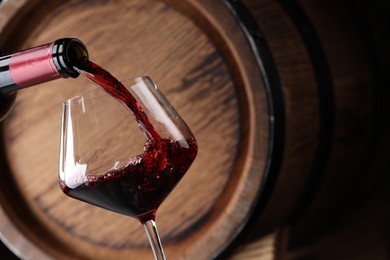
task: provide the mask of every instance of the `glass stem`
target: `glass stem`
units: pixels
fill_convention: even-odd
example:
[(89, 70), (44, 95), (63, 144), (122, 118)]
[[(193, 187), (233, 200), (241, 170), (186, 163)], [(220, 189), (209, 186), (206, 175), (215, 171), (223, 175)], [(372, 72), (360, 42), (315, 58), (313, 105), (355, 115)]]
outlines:
[(166, 260), (166, 259), (161, 242), (158, 232), (156, 224), (154, 220), (149, 220), (145, 222), (144, 221), (143, 225), (149, 241), (154, 254), (155, 259), (158, 260)]

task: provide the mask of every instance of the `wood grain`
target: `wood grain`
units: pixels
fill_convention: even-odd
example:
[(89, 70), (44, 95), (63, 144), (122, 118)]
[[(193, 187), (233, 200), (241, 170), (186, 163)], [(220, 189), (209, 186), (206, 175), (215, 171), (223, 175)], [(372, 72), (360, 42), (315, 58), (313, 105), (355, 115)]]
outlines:
[(319, 95), (321, 95), (316, 82), (315, 73), (308, 49), (301, 35), (290, 17), (278, 1), (244, 1), (258, 23), (266, 39), (275, 62), (283, 94), (285, 117), (283, 157), (280, 165), (279, 178), (274, 188), (263, 214), (259, 218), (257, 225), (260, 231), (266, 233), (273, 230), (275, 226), (289, 222), (291, 217), (293, 216), (306, 188), (308, 178), (312, 175), (312, 170), (315, 158), (319, 148), (320, 117), (319, 108)]
[[(121, 80), (144, 74), (151, 76), (184, 118), (197, 137), (199, 144), (199, 156), (187, 174), (158, 211), (157, 221), (167, 256), (171, 258), (208, 258), (227, 245), (237, 230), (244, 222), (258, 191), (267, 152), (267, 105), (265, 92), (261, 85), (261, 71), (250, 71), (255, 65), (250, 48), (239, 49), (247, 42), (243, 34), (238, 34), (234, 18), (222, 3), (203, 1), (176, 2), (142, 1), (64, 1), (55, 6), (47, 7), (44, 16), (34, 21), (34, 25), (18, 42), (17, 48), (21, 49), (49, 42), (62, 37), (73, 37), (81, 39), (87, 46), (92, 60), (104, 67)], [(94, 259), (138, 259), (152, 256), (144, 231), (136, 220), (97, 208), (68, 198), (60, 191), (57, 182), (61, 102), (70, 97), (91, 90), (93, 87), (78, 79), (50, 82), (38, 87), (20, 91), (13, 111), (3, 123), (5, 147), (12, 174), (13, 189), (27, 209), (15, 213), (12, 223), (30, 245), (17, 245), (15, 240), (8, 238), (22, 254), (28, 256), (35, 250), (40, 257), (66, 258), (70, 257)], [(204, 33), (186, 16), (176, 11), (173, 6), (182, 11), (190, 10), (206, 24), (210, 26)], [(25, 224), (37, 222), (43, 230), (43, 236)], [(216, 12), (224, 16), (224, 24), (216, 19)], [(5, 41), (2, 47), (11, 47)], [(1, 27), (7, 28), (6, 20)], [(208, 38), (212, 33), (216, 38)]]
[[(4, 2), (0, 7), (0, 48), (13, 51), (49, 42), (62, 37), (77, 37), (87, 45), (92, 60), (105, 68), (122, 80), (141, 75), (150, 75), (186, 121), (199, 141), (199, 156), (186, 176), (164, 203), (158, 213), (157, 221), (168, 258), (179, 259), (209, 259), (223, 254), (234, 259), (277, 258), (280, 239), (285, 239), (276, 231), (287, 225), (300, 223), (299, 230), (291, 229), (297, 242), (303, 241), (308, 232), (320, 226), (318, 220), (341, 210), (353, 192), (354, 184), (365, 179), (371, 180), (359, 186), (360, 190), (370, 190), (376, 179), (375, 171), (369, 179), (363, 176), (372, 167), (367, 159), (372, 150), (376, 127), (373, 117), (377, 108), (373, 100), (373, 75), (364, 52), (365, 46), (348, 14), (322, 1), (281, 1), (263, 0), (217, 1), (202, 0), (66, 1), (21, 0)], [(56, 81), (20, 91), (13, 111), (2, 124), (0, 203), (0, 230), (12, 249), (27, 258), (130, 259), (153, 258), (141, 225), (134, 220), (68, 198), (60, 192), (57, 181), (61, 101), (93, 89), (87, 82), (78, 79)], [(231, 245), (239, 246), (230, 252)]]

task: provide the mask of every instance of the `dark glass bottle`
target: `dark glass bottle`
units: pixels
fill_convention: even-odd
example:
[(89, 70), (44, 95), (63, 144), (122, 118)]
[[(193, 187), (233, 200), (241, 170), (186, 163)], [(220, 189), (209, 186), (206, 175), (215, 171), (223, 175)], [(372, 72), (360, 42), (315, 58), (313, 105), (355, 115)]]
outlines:
[(85, 46), (80, 40), (72, 38), (63, 38), (51, 43), (43, 45), (8, 55), (4, 55), (0, 56), (0, 121), (7, 115), (10, 110), (15, 99), (17, 90), (27, 87), (36, 85), (45, 82), (60, 78), (66, 78), (70, 77), (75, 78), (80, 75), (75, 68), (79, 65), (88, 61), (88, 52)]

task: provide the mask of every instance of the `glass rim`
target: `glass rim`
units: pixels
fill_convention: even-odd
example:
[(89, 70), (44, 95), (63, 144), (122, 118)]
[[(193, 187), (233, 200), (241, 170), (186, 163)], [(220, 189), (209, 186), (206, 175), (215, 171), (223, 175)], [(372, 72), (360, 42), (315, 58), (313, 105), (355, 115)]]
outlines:
[[(83, 102), (100, 98), (105, 97), (113, 98), (107, 94), (104, 90), (99, 87), (94, 88), (88, 91), (83, 94), (80, 94), (67, 99), (68, 100), (63, 101), (63, 105), (67, 105), (75, 101), (76, 100), (82, 99), (85, 101)], [(154, 82), (153, 81), (150, 77), (151, 76), (137, 76), (139, 77), (128, 78), (120, 81), (121, 83), (132, 80), (132, 81), (136, 82), (137, 80), (141, 80), (143, 81), (148, 80), (155, 86)], [(91, 96), (91, 95), (95, 93), (99, 93), (97, 95)], [(124, 84), (125, 87), (127, 88), (131, 87)], [(91, 82), (91, 84), (93, 84), (94, 85), (95, 84)], [(90, 97), (86, 96), (90, 95)]]

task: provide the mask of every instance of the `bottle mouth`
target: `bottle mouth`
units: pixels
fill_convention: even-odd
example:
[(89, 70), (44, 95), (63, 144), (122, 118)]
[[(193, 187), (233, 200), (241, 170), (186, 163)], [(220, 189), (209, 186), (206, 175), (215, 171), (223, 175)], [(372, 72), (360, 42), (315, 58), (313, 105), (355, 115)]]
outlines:
[(88, 52), (86, 47), (80, 40), (73, 38), (64, 38), (58, 40), (54, 42), (52, 53), (53, 61), (59, 72), (63, 77), (70, 77), (75, 78), (79, 76), (79, 72), (75, 69), (80, 67), (88, 61), (89, 57)]

